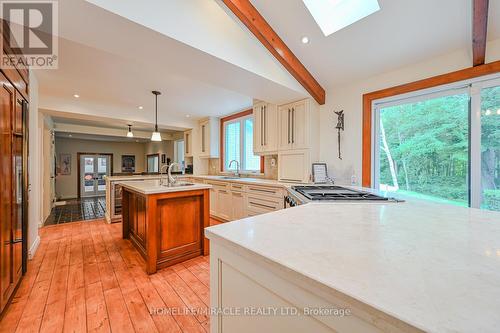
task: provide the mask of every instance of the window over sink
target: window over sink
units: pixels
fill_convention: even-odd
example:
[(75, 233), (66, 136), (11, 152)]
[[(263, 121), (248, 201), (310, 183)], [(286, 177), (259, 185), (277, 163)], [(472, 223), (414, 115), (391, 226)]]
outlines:
[(230, 163), (234, 160), (239, 163), (240, 172), (245, 173), (263, 173), (263, 158), (254, 154), (253, 149), (253, 141), (254, 128), (252, 110), (249, 110), (223, 118), (221, 120), (222, 153), (221, 160), (221, 170), (224, 172), (235, 172), (237, 168), (237, 163)]

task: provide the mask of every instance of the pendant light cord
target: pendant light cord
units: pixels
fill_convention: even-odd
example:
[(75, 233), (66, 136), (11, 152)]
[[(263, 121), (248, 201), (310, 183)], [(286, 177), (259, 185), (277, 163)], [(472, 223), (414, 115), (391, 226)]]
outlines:
[(157, 115), (157, 100), (158, 96), (159, 95), (155, 94), (155, 132), (158, 132), (157, 117), (158, 113)]

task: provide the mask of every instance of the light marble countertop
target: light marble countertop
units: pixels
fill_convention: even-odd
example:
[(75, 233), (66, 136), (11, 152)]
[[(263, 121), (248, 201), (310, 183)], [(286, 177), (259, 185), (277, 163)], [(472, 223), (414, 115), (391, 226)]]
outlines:
[(116, 181), (135, 180), (140, 180), (155, 179), (159, 179), (160, 177), (160, 175), (130, 175), (128, 176), (124, 175), (122, 176), (107, 176), (106, 179), (108, 181)]
[(406, 203), (359, 203), (309, 204), (206, 228), (205, 235), (212, 241), (234, 246), (247, 253), (264, 257), (278, 267), (284, 267), (301, 278), (311, 279), (324, 287), (337, 291), (423, 330), (431, 332), (498, 332), (500, 325), (500, 213), (435, 203), (406, 197)]
[(172, 192), (187, 191), (203, 189), (208, 189), (212, 187), (211, 185), (207, 184), (202, 184), (196, 183), (191, 185), (183, 186), (177, 186), (171, 187), (160, 185), (160, 180), (145, 180), (141, 181), (128, 181), (118, 182), (121, 186), (146, 195), (151, 194), (168, 193)]

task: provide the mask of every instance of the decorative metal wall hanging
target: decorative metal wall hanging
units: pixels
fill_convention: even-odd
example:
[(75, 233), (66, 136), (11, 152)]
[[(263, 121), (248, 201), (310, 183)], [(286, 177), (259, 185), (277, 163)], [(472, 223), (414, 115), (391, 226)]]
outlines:
[(341, 149), (341, 130), (344, 131), (344, 125), (345, 127), (344, 118), (344, 110), (340, 110), (342, 111), (334, 111), (334, 112), (337, 116), (337, 123), (335, 128), (337, 129), (338, 133), (338, 157), (341, 161), (342, 160)]

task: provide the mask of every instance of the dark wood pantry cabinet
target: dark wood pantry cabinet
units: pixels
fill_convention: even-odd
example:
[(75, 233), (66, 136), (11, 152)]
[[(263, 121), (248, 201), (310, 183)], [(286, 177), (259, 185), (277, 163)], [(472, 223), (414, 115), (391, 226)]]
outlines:
[(26, 270), (27, 258), (27, 226), (28, 198), (27, 194), (28, 182), (27, 166), (28, 158), (28, 89), (29, 77), (27, 68), (2, 68), (0, 70), (0, 312), (4, 310), (20, 281), (22, 276)]

